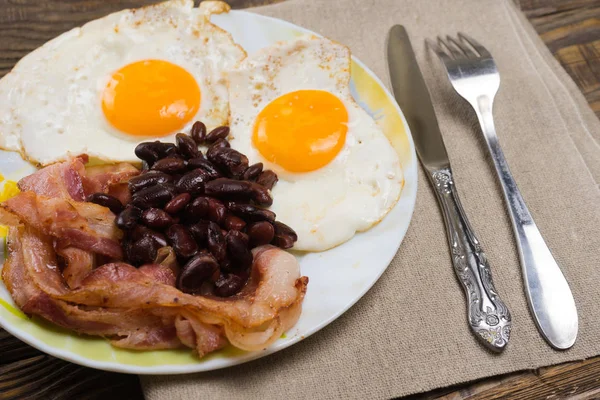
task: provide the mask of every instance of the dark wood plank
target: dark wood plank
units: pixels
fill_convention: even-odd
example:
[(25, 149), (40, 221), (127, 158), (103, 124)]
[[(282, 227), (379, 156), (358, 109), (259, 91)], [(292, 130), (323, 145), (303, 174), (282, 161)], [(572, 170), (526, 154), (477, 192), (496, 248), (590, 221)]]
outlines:
[[(0, 399), (35, 398), (76, 399), (144, 399), (136, 376), (94, 370), (55, 359), (28, 346), (0, 330)], [(600, 117), (600, 0), (514, 0), (524, 12), (549, 48), (580, 88), (595, 111)], [(62, 32), (119, 9), (154, 3), (154, 0), (128, 0), (114, 1), (92, 0), (0, 0), (0, 77), (8, 72), (21, 57)], [(600, 356), (587, 360), (486, 379), (478, 382), (409, 397), (431, 399), (496, 399), (507, 398), (530, 399), (548, 398), (559, 399), (575, 397), (579, 399), (600, 398)], [(280, 2), (285, 0), (228, 0), (234, 9)]]

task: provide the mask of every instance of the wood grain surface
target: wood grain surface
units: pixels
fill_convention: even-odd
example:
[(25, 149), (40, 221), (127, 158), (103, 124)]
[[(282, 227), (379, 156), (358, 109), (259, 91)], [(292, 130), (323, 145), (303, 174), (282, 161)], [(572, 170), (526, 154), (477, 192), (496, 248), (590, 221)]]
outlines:
[[(75, 365), (44, 354), (26, 345), (0, 329), (0, 399), (90, 399), (133, 400), (144, 399), (136, 376), (99, 371)], [(600, 118), (600, 0), (514, 0), (524, 12), (550, 50), (577, 84), (595, 112)], [(50, 39), (71, 28), (119, 9), (156, 2), (152, 0), (0, 0), (0, 77), (7, 73), (20, 58)], [(567, 399), (600, 399), (600, 356), (592, 359), (486, 379), (458, 387), (444, 389), (409, 397), (413, 399), (528, 399)], [(278, 2), (283, 0), (227, 0), (235, 9)]]

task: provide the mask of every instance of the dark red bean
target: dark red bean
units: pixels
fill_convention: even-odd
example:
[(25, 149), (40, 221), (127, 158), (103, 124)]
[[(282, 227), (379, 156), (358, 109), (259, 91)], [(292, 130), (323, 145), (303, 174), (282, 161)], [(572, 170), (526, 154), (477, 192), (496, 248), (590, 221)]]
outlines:
[(278, 221), (274, 222), (275, 235), (272, 242), (274, 245), (283, 249), (287, 249), (293, 247), (293, 243), (297, 241), (297, 234), (293, 229), (286, 225)]
[(292, 247), (293, 247), (295, 241), (290, 236), (284, 235), (275, 235), (272, 242), (273, 245), (278, 247), (282, 249), (288, 249)]
[(175, 223), (174, 219), (170, 216), (167, 212), (157, 208), (149, 208), (142, 213), (142, 217), (141, 221), (147, 226), (151, 228), (158, 229), (164, 229)]
[(167, 157), (156, 161), (152, 167), (152, 169), (171, 174), (181, 172), (186, 170), (187, 166), (185, 160), (179, 158), (171, 157)]
[(227, 249), (227, 253), (230, 259), (232, 260), (234, 268), (247, 269), (252, 265), (253, 258), (252, 254), (248, 248), (248, 242), (244, 240), (243, 233), (238, 231), (229, 231), (226, 237)]
[(151, 165), (160, 158), (159, 154), (152, 142), (144, 142), (137, 145), (134, 152), (137, 157)]
[(132, 198), (132, 204), (141, 208), (160, 207), (164, 206), (167, 203), (174, 197), (175, 192), (173, 186), (169, 184), (162, 184), (159, 185), (147, 187), (135, 193)]
[(248, 167), (248, 169), (244, 172), (243, 177), (244, 180), (256, 180), (258, 176), (259, 176), (263, 169), (263, 164), (259, 162), (252, 165)]
[(259, 175), (257, 179), (257, 183), (261, 185), (270, 190), (271, 190), (278, 180), (277, 176), (273, 171), (269, 170), (265, 170)]
[(201, 252), (189, 260), (184, 266), (177, 279), (177, 287), (183, 292), (191, 294), (200, 294), (202, 284), (207, 280), (218, 270), (219, 266), (214, 256), (205, 252)]
[(178, 148), (180, 153), (187, 158), (194, 158), (198, 157), (200, 152), (196, 143), (191, 137), (183, 133), (178, 133), (176, 136), (177, 149)]
[(113, 196), (103, 193), (95, 193), (87, 197), (87, 201), (103, 206), (110, 209), (114, 214), (118, 214), (123, 211), (124, 207), (120, 200), (119, 200)]
[(268, 244), (273, 240), (275, 234), (275, 230), (273, 226), (270, 222), (264, 221), (259, 221), (261, 222), (256, 222), (248, 226), (247, 232), (250, 239), (250, 245), (252, 248), (255, 247)]
[(185, 206), (189, 203), (191, 199), (191, 195), (188, 193), (181, 193), (175, 197), (165, 205), (164, 210), (170, 214), (174, 215), (183, 210)]
[(258, 208), (249, 204), (240, 203), (232, 202), (227, 202), (226, 207), (234, 214), (238, 216), (246, 221), (265, 221), (274, 222), (276, 217), (275, 213), (269, 210)]
[(117, 217), (115, 221), (116, 225), (121, 229), (126, 230), (133, 228), (137, 224), (141, 217), (142, 212), (141, 209), (131, 205), (128, 205)]
[(208, 174), (202, 169), (198, 168), (184, 175), (179, 179), (175, 185), (176, 189), (180, 192), (188, 192), (192, 194), (199, 194), (203, 192), (204, 182), (208, 181)]
[(209, 206), (208, 198), (202, 196), (196, 198), (190, 203), (186, 206), (184, 216), (184, 221), (187, 223), (191, 223), (206, 218), (208, 214)]
[(278, 235), (284, 234), (290, 236), (294, 241), (298, 241), (298, 237), (295, 231), (290, 227), (279, 221), (276, 221), (273, 223), (275, 231), (275, 234)]
[(232, 230), (237, 231), (241, 231), (246, 226), (246, 222), (240, 218), (232, 214), (227, 214), (223, 220), (222, 223), (223, 228), (230, 231)]
[(205, 125), (205, 124), (200, 121), (196, 121), (193, 125), (191, 129), (191, 136), (196, 143), (198, 145), (203, 144), (206, 137), (207, 129)]
[(220, 148), (214, 149), (211, 147), (207, 153), (207, 157), (216, 167), (225, 172), (231, 177), (241, 177), (248, 167), (248, 158), (244, 155), (234, 149), (228, 148)]
[(206, 247), (208, 239), (208, 231), (209, 221), (201, 221), (197, 223), (190, 226), (189, 229), (190, 232), (200, 247)]
[(143, 225), (136, 225), (130, 232), (129, 236), (131, 240), (136, 241), (146, 236), (153, 238), (159, 245), (160, 247), (164, 247), (168, 245), (166, 236), (147, 227)]
[(225, 239), (221, 232), (221, 230), (218, 225), (214, 222), (209, 222), (208, 226), (207, 237), (207, 243), (209, 251), (213, 254), (218, 261), (225, 259), (226, 255), (226, 244)]
[(224, 139), (229, 135), (230, 129), (229, 127), (225, 126), (221, 126), (216, 128), (209, 132), (206, 136), (206, 142), (211, 143), (215, 142), (218, 139)]
[(152, 237), (148, 236), (144, 236), (132, 244), (129, 250), (129, 261), (136, 265), (140, 265), (153, 262), (155, 260), (158, 249), (160, 246)]
[(128, 186), (131, 192), (134, 193), (141, 190), (151, 186), (173, 182), (173, 177), (165, 173), (158, 171), (149, 171), (147, 172), (132, 178), (128, 181)]
[(212, 163), (202, 156), (203, 157), (194, 158), (188, 161), (188, 169), (194, 169), (198, 168), (204, 170), (208, 175), (207, 179), (210, 180), (218, 178), (222, 176), (222, 175), (216, 168)]
[(219, 138), (221, 139), (218, 139), (211, 145), (209, 149), (229, 148), (231, 147), (229, 141), (226, 140), (228, 139)]
[(166, 230), (166, 235), (170, 242), (173, 248), (177, 255), (184, 258), (188, 258), (194, 255), (198, 251), (198, 247), (196, 242), (191, 234), (188, 229), (183, 226), (184, 225), (176, 224), (171, 226)]
[(253, 200), (256, 204), (264, 206), (270, 206), (272, 203), (272, 198), (267, 189), (256, 183), (249, 181), (241, 181), (233, 179), (223, 178), (219, 178), (205, 183), (204, 193), (207, 195), (221, 198), (245, 201)]
[(248, 274), (227, 274), (225, 275), (221, 275), (215, 283), (215, 295), (222, 297), (229, 297), (239, 292), (245, 285), (248, 279)]

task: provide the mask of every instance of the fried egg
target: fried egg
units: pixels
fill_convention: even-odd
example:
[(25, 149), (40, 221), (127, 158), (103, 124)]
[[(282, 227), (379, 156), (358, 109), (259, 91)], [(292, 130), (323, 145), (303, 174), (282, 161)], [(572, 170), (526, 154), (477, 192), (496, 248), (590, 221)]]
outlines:
[(173, 0), (144, 8), (117, 12), (60, 35), (26, 56), (0, 82), (0, 148), (20, 152), (27, 159), (37, 164), (45, 165), (84, 153), (103, 161), (138, 161), (134, 153), (135, 146), (143, 141), (159, 138), (163, 141), (173, 141), (176, 133), (188, 130), (196, 120), (202, 120), (210, 129), (227, 123), (229, 112), (226, 72), (246, 56), (244, 50), (235, 44), (230, 34), (210, 23), (210, 15), (229, 11), (229, 5), (219, 1), (207, 1), (194, 9), (192, 0)]
[(357, 232), (367, 230), (383, 218), (397, 202), (404, 181), (398, 155), (374, 119), (354, 101), (350, 88), (350, 50), (344, 46), (324, 38), (303, 36), (291, 41), (279, 43), (246, 58), (229, 75), (231, 146), (246, 155), (252, 163), (260, 162), (277, 173), (280, 179), (271, 192), (274, 200), (271, 210), (277, 214), (277, 219), (292, 227), (299, 234), (294, 250), (323, 251), (345, 242)]

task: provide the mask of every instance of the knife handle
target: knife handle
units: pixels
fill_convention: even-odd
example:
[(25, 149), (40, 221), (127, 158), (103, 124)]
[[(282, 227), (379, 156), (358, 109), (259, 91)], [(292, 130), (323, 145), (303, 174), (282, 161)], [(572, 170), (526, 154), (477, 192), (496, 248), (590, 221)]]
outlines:
[(474, 334), (488, 348), (497, 352), (503, 351), (509, 340), (512, 325), (510, 313), (504, 302), (500, 299), (494, 286), (489, 265), (486, 257), (474, 233), (462, 208), (454, 182), (450, 167), (429, 172), (429, 177), (433, 184), (443, 214), (455, 272), (464, 290), (467, 300), (467, 312), (469, 325)]

